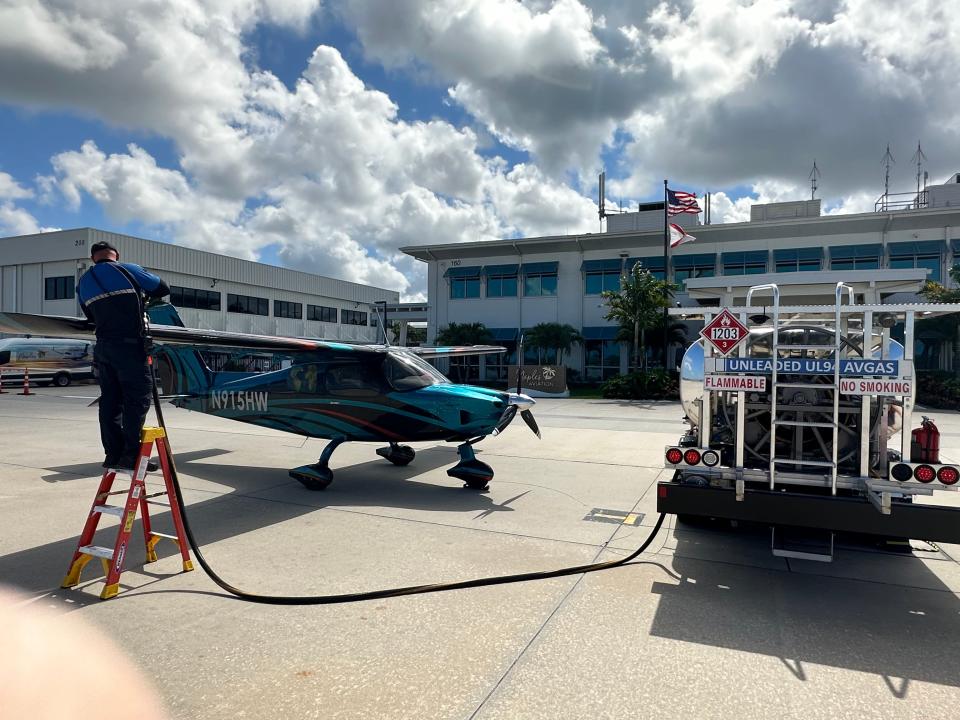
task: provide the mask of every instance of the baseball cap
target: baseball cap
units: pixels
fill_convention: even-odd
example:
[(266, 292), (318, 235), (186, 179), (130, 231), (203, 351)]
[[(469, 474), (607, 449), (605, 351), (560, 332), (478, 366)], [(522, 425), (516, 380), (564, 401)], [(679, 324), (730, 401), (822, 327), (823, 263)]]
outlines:
[(95, 243), (91, 246), (90, 253), (91, 257), (102, 251), (115, 251), (119, 259), (119, 252), (117, 248), (107, 241), (100, 241)]

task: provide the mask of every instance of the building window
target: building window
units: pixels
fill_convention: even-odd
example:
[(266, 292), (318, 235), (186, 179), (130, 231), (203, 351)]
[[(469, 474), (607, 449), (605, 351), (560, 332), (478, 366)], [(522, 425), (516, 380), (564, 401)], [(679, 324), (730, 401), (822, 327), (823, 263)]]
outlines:
[(822, 248), (805, 248), (774, 250), (775, 269), (777, 273), (788, 272), (819, 271), (822, 266)]
[(545, 296), (557, 296), (557, 278), (558, 262), (548, 262), (526, 263), (521, 266), (521, 272), (523, 276), (523, 294), (528, 297)]
[(344, 325), (358, 325), (363, 326), (367, 325), (367, 313), (362, 311), (350, 310), (343, 309), (345, 310), (341, 310), (341, 323)]
[(269, 316), (269, 303), (267, 299), (257, 297), (232, 294), (228, 294), (227, 307), (228, 312), (266, 316)]
[(589, 272), (585, 273), (585, 295), (598, 295), (605, 291), (618, 291), (620, 287), (621, 272), (617, 271), (604, 271), (600, 272)]
[(590, 381), (602, 381), (618, 375), (620, 371), (620, 343), (614, 340), (584, 340), (583, 344), (584, 350), (584, 377)]
[(307, 304), (307, 320), (324, 322), (336, 324), (338, 321), (338, 312), (337, 308), (331, 307), (312, 305)]
[(468, 383), (480, 380), (480, 357), (476, 355), (471, 356), (466, 356), (450, 358), (450, 370), (449, 377), (456, 382), (461, 383)]
[(177, 286), (170, 286), (170, 303), (176, 307), (181, 309), (188, 308), (205, 310), (220, 311), (221, 307), (221, 296), (220, 292), (201, 289), (189, 288)]
[(277, 317), (295, 319), (302, 319), (302, 304), (290, 301), (274, 300), (274, 316)]
[(517, 364), (517, 344), (516, 340), (495, 340), (494, 344), (504, 347), (508, 350), (505, 353), (493, 354), (485, 356), (485, 378), (489, 381), (502, 381), (506, 382), (508, 379), (509, 368)]
[(518, 293), (518, 265), (515, 264), (511, 265), (496, 265), (484, 267), (484, 273), (486, 276), (486, 291), (487, 297), (516, 297)]
[(455, 277), (450, 279), (450, 295), (451, 299), (480, 298), (480, 277)]
[(62, 276), (60, 277), (49, 277), (45, 279), (45, 300), (52, 300), (73, 299), (75, 296), (75, 278), (72, 276)]
[(714, 254), (710, 253), (683, 255), (677, 256), (673, 259), (674, 267), (674, 282), (680, 282), (691, 278), (710, 277), (715, 277), (715, 265), (716, 259)]
[(726, 252), (722, 254), (723, 275), (738, 275), (761, 274), (765, 273), (767, 269), (767, 251), (748, 251), (746, 252)]
[(852, 270), (879, 269), (882, 252), (882, 244), (870, 244), (868, 245), (858, 245), (838, 246), (830, 248), (830, 264), (831, 270)]
[(890, 245), (890, 268), (925, 268), (931, 271), (927, 278), (929, 280), (940, 282), (942, 278), (942, 244), (937, 241), (923, 241), (915, 242), (894, 243)]

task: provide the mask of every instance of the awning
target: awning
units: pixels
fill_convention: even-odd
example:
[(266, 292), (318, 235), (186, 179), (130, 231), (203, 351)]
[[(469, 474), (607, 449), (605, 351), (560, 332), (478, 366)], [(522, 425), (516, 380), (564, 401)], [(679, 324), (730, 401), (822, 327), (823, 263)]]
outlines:
[(740, 252), (726, 252), (722, 253), (722, 265), (767, 264), (767, 251), (742, 251)]
[(879, 257), (882, 253), (882, 244), (865, 244), (863, 245), (850, 245), (832, 246), (830, 250), (831, 259), (850, 259), (868, 257)]
[(775, 262), (805, 261), (818, 260), (822, 260), (823, 254), (823, 247), (808, 247), (806, 248), (780, 249), (774, 249), (774, 256)]
[(488, 277), (512, 277), (518, 274), (519, 264), (503, 264), (501, 265), (490, 265), (484, 266), (483, 273)]
[(675, 269), (686, 269), (696, 267), (715, 267), (716, 255), (712, 253), (701, 254), (680, 255), (673, 257), (673, 264)]
[(897, 257), (921, 255), (934, 255), (941, 254), (944, 247), (942, 241), (916, 241), (892, 243), (889, 245), (891, 257)]
[(488, 328), (489, 331), (494, 341), (504, 342), (505, 341), (516, 341), (518, 333), (518, 328)]
[(615, 340), (619, 329), (618, 326), (595, 326), (593, 327), (584, 327), (582, 331), (582, 335), (585, 340)]
[(447, 278), (479, 278), (482, 270), (482, 266), (455, 266), (447, 269), (443, 276)]
[(599, 272), (603, 271), (618, 272), (621, 270), (621, 260), (619, 258), (615, 259), (585, 260), (581, 266), (581, 271), (586, 272)]
[(641, 263), (645, 269), (651, 272), (663, 272), (664, 268), (664, 259), (661, 255), (654, 257), (634, 257), (628, 258), (626, 265), (627, 269), (631, 270), (637, 262)]
[(558, 264), (557, 260), (552, 262), (547, 262), (525, 263), (521, 264), (521, 271), (524, 275), (539, 274), (556, 273), (558, 269)]

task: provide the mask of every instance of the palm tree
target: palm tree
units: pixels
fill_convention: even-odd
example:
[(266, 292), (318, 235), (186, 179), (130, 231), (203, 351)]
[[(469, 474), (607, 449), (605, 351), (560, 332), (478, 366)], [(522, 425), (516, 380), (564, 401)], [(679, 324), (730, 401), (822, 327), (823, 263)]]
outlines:
[(528, 346), (540, 350), (542, 355), (543, 351), (556, 350), (556, 365), (562, 365), (564, 354), (569, 353), (573, 346), (582, 342), (582, 337), (576, 328), (568, 324), (563, 324), (555, 323), (539, 323), (525, 333), (525, 341)]
[[(953, 347), (953, 365), (956, 370), (960, 361), (960, 315), (952, 314), (928, 320), (921, 320), (920, 323), (939, 331), (951, 339)], [(927, 281), (919, 293), (926, 301), (941, 303), (960, 303), (960, 289), (950, 289), (934, 281)], [(960, 286), (960, 263), (951, 268), (949, 275)]]
[[(478, 345), (489, 344), (494, 340), (492, 334), (486, 326), (480, 322), (473, 323), (451, 323), (437, 333), (436, 341), (437, 345)], [(451, 367), (457, 369), (458, 382), (464, 382), (464, 371), (468, 358), (450, 358)]]
[(632, 338), (633, 348), (632, 365), (635, 370), (639, 363), (639, 358), (643, 357), (643, 370), (647, 370), (645, 336), (647, 331), (663, 326), (663, 316), (664, 308), (669, 306), (674, 289), (668, 282), (658, 279), (638, 262), (629, 272), (621, 277), (619, 291), (603, 291), (602, 297), (608, 309), (605, 319), (618, 322), (625, 338)]

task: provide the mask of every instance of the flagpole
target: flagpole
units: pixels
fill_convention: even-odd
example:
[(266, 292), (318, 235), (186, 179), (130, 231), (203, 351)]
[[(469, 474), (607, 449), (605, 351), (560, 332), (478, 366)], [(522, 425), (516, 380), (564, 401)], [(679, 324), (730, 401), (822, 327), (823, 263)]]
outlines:
[(668, 320), (667, 307), (669, 298), (668, 287), (670, 277), (668, 252), (669, 244), (668, 211), (668, 181), (664, 178), (664, 243), (663, 248), (664, 278), (665, 282), (664, 287), (663, 330), (662, 366), (665, 372), (667, 369), (667, 357), (668, 353), (667, 342), (668, 333), (667, 330), (667, 318)]

